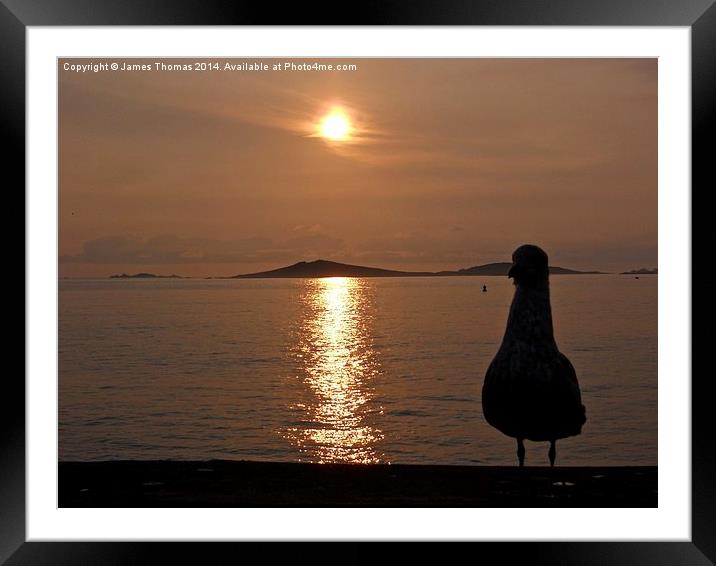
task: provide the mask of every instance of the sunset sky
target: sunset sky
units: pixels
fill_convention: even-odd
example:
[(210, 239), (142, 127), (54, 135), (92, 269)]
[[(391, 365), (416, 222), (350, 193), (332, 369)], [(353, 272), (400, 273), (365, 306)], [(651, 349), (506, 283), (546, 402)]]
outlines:
[[(63, 69), (65, 63), (84, 64), (101, 60), (59, 60), (59, 195), (60, 277), (74, 277), (143, 272), (197, 276), (219, 276), (258, 271), (321, 258), (378, 267), (413, 270), (455, 269), (510, 259), (511, 251), (522, 243), (538, 243), (548, 252), (553, 266), (614, 271), (657, 266), (657, 59), (397, 59), (315, 60), (327, 64), (356, 64), (356, 71), (106, 71), (81, 73)], [(270, 66), (280, 60), (215, 59), (219, 64), (263, 61)], [(120, 63), (153, 65), (158, 59), (115, 60)], [(189, 64), (194, 61), (171, 59), (164, 63)], [(325, 125), (327, 115), (342, 116)]]

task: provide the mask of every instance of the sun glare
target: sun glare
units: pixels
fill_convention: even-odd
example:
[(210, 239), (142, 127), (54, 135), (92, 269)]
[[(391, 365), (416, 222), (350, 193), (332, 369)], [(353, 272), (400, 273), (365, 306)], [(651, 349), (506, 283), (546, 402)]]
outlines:
[(341, 109), (334, 109), (323, 117), (319, 125), (319, 132), (322, 138), (335, 141), (344, 141), (350, 138), (351, 130), (351, 124), (348, 116)]

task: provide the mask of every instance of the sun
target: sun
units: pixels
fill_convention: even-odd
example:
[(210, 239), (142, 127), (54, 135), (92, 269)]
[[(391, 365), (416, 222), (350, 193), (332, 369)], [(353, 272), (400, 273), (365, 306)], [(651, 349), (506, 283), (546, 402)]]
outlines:
[(336, 108), (332, 110), (321, 119), (318, 129), (320, 136), (326, 139), (334, 141), (345, 141), (349, 139), (352, 129), (350, 120), (346, 113), (340, 109)]

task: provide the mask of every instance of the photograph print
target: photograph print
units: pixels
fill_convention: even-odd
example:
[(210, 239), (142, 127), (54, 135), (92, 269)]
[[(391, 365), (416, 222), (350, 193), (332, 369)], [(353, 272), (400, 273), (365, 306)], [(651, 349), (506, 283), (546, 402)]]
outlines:
[(59, 58), (58, 63), (59, 236), (58, 391), (58, 507), (657, 507), (657, 241), (657, 58), (234, 58)]

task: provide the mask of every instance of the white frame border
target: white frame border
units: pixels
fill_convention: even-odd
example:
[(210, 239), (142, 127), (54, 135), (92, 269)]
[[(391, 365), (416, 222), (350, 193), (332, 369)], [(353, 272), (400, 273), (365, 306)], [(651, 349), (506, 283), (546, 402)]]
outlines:
[[(691, 237), (691, 155), (690, 28), (528, 27), (143, 27), (27, 27), (27, 372), (26, 376), (27, 540), (596, 540), (691, 540), (691, 436), (690, 432), (691, 386)], [(185, 509), (57, 509), (57, 192), (57, 57), (137, 57), (157, 57), (517, 57), (659, 57), (659, 220), (659, 508), (653, 509)]]

